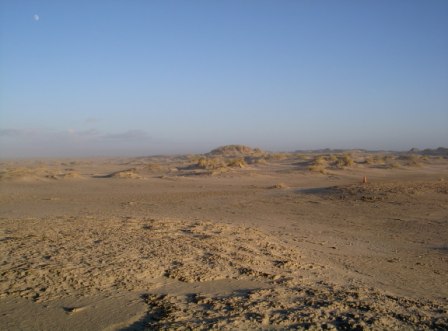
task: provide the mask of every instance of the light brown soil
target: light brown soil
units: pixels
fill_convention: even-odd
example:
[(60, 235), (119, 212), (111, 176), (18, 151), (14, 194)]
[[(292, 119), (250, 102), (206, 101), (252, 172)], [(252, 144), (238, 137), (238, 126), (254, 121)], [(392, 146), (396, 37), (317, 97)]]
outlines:
[[(0, 249), (1, 255), (0, 330), (84, 330), (201, 329), (267, 329), (448, 329), (448, 160), (430, 157), (411, 165), (397, 157), (391, 157), (401, 166), (388, 168), (368, 155), (353, 155), (353, 165), (340, 167), (330, 165), (341, 158), (327, 156), (326, 167), (322, 172), (310, 171), (314, 155), (270, 155), (260, 152), (255, 159), (252, 154), (245, 158), (245, 167), (230, 167), (214, 171), (196, 168), (197, 158), (184, 156), (123, 159), (12, 161), (0, 163)], [(364, 176), (368, 178), (368, 184), (361, 184)]]

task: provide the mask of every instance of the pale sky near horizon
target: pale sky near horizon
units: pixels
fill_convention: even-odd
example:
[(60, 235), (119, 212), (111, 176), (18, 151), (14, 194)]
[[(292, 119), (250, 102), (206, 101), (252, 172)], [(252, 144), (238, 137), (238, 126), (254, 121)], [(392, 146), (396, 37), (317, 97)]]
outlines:
[(399, 149), (448, 147), (448, 0), (386, 0), (344, 1), (299, 0), (191, 1), (97, 0), (88, 1), (0, 0), (0, 157), (19, 157), (139, 155), (206, 152), (215, 147), (227, 144), (244, 144), (268, 150), (287, 150), (333, 148)]

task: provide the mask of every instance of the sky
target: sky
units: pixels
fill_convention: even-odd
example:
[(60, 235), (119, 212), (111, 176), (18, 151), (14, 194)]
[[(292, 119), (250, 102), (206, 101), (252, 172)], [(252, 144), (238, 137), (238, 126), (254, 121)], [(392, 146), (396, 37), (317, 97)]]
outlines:
[(361, 148), (377, 150), (402, 150), (448, 146), (448, 0), (355, 0), (349, 1), (293, 0), (209, 0), (205, 1), (105, 0), (50, 1), (0, 0), (0, 157), (121, 156), (206, 152), (215, 147), (228, 144), (243, 144), (273, 151), (285, 151), (326, 148)]

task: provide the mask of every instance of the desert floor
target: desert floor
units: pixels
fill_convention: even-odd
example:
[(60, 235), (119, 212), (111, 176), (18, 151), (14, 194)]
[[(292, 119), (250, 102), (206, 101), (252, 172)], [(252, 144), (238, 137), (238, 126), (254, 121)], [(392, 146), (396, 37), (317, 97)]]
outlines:
[(93, 159), (2, 161), (0, 165), (0, 251), (1, 255), (0, 330), (63, 330), (244, 329), (248, 330), (321, 329), (448, 329), (448, 159), (441, 157), (378, 155), (354, 152), (349, 155), (277, 154), (237, 150), (235, 155), (223, 155)]

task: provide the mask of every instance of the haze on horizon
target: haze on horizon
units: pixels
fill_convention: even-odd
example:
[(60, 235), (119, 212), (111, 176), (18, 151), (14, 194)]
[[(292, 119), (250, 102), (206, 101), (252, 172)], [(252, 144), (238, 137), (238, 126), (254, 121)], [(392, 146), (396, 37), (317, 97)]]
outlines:
[(441, 0), (419, 1), (217, 1), (105, 1), (73, 2), (4, 0), (0, 5), (0, 158), (29, 157), (140, 155), (206, 152), (220, 145), (243, 144), (272, 151), (329, 148), (360, 148), (376, 150), (407, 150), (411, 148), (434, 148), (448, 145), (448, 2)]

